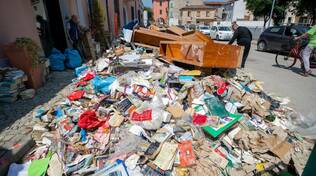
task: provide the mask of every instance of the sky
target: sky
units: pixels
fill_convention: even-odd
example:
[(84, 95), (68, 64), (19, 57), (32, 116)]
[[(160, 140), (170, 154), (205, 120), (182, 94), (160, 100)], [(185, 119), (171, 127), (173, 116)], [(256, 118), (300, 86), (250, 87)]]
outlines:
[(142, 0), (145, 7), (152, 7), (152, 0)]

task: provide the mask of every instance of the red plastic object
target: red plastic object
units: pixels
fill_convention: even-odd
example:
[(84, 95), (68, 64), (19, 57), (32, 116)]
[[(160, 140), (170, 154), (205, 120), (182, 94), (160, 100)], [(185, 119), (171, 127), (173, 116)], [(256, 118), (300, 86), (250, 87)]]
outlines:
[(212, 76), (211, 79), (216, 87), (217, 87), (217, 93), (218, 95), (222, 95), (227, 90), (227, 86), (229, 85), (222, 77), (216, 76)]
[(84, 86), (88, 84), (88, 82), (84, 81), (80, 81), (76, 83), (76, 85), (77, 87), (82, 86)]
[(88, 81), (94, 78), (95, 76), (95, 74), (91, 73), (87, 73), (85, 77), (84, 76), (83, 81)]
[(196, 158), (193, 150), (192, 143), (191, 141), (184, 141), (178, 144), (180, 159), (180, 166), (183, 167), (191, 166), (195, 164)]
[(143, 113), (138, 113), (134, 111), (131, 116), (131, 120), (136, 121), (147, 121), (152, 120), (152, 111), (153, 110), (149, 109), (142, 112)]
[(221, 85), (220, 86), (217, 90), (217, 94), (220, 95), (222, 95), (227, 89), (228, 84), (226, 83), (224, 83)]
[(72, 101), (78, 100), (82, 98), (85, 92), (86, 91), (80, 90), (75, 90), (77, 91), (73, 91), (68, 97), (69, 100)]
[(78, 122), (78, 126), (81, 128), (85, 129), (89, 129), (98, 127), (102, 126), (105, 122), (104, 121), (100, 121), (97, 117), (95, 111), (91, 110), (88, 110), (84, 112), (80, 115)]
[(207, 121), (207, 116), (199, 114), (194, 114), (193, 117), (193, 124), (196, 125), (200, 125), (198, 126), (204, 125)]
[(59, 122), (59, 124), (65, 131), (70, 131), (74, 126), (74, 125), (70, 120), (69, 118), (66, 118), (62, 120)]

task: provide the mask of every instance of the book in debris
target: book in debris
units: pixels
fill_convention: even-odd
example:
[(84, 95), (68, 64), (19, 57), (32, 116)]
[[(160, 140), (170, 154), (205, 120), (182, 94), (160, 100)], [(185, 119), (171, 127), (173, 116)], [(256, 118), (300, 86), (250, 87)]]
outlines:
[(25, 86), (24, 82), (27, 81), (27, 77), (25, 73), (23, 71), (16, 68), (7, 67), (5, 68), (0, 68), (0, 102), (5, 103), (13, 102), (17, 100), (20, 92), (26, 89)]

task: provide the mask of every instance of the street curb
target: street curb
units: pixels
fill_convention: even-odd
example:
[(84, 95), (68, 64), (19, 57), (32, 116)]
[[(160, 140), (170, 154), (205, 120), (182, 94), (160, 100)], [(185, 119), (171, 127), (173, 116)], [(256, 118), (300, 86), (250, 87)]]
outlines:
[[(4, 154), (0, 156), (0, 176), (6, 176), (7, 174), (8, 169), (11, 163), (17, 162), (21, 160), (33, 147), (35, 145), (35, 141), (32, 139), (31, 134), (32, 133), (28, 133), (27, 135), (20, 134), (14, 137), (8, 144), (9, 145), (1, 146), (0, 150), (6, 150)], [(8, 149), (10, 148), (7, 146), (11, 146), (12, 149)]]

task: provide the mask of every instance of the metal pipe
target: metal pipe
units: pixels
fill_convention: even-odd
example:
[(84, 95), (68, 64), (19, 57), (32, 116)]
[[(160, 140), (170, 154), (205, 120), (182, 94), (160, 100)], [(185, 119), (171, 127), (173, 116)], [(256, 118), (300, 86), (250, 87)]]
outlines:
[[(235, 5), (235, 1), (233, 1), (231, 5), (232, 7), (231, 15), (230, 19), (231, 17), (231, 21), (234, 21), (233, 16), (234, 18), (234, 11)], [(237, 22), (237, 19), (236, 20)]]
[(109, 33), (111, 33), (111, 26), (109, 14), (109, 5), (108, 0), (106, 0), (106, 9), (107, 21), (108, 25), (107, 23), (108, 27)]
[(272, 18), (274, 8), (275, 4), (275, 1), (277, 0), (273, 0), (272, 6), (270, 14), (270, 18), (268, 23), (268, 27), (270, 27), (270, 25)]

